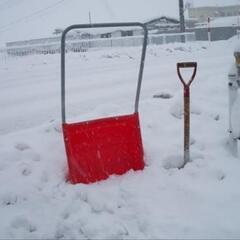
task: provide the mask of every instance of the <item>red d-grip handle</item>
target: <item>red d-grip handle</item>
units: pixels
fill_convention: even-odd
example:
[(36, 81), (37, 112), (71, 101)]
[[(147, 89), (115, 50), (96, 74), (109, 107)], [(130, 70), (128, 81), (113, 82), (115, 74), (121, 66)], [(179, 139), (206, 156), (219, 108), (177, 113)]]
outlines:
[[(197, 62), (183, 62), (181, 63), (177, 63), (177, 72), (180, 79), (184, 86), (185, 87), (189, 87), (193, 81), (196, 75), (197, 69)], [(193, 73), (189, 81), (187, 82), (185, 82), (181, 74), (180, 69), (182, 68), (193, 68)]]

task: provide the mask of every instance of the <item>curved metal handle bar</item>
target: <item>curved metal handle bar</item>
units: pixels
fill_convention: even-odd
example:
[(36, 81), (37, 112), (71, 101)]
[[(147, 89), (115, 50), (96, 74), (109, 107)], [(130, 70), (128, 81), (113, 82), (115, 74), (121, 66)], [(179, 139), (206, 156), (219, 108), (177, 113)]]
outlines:
[(61, 102), (62, 120), (62, 124), (66, 123), (66, 116), (65, 85), (65, 45), (66, 35), (70, 30), (77, 29), (95, 28), (114, 27), (140, 27), (143, 29), (144, 33), (144, 37), (142, 51), (140, 66), (138, 78), (138, 82), (136, 95), (135, 102), (135, 112), (138, 112), (140, 94), (142, 81), (143, 72), (146, 53), (147, 44), (148, 36), (148, 31), (146, 25), (141, 23), (135, 22), (128, 22), (124, 23), (110, 23), (88, 24), (82, 24), (72, 25), (65, 29), (62, 34), (61, 43)]
[[(180, 63), (177, 63), (177, 72), (180, 79), (184, 86), (185, 87), (190, 87), (190, 86), (194, 79), (196, 75), (197, 69), (197, 62), (184, 62)], [(190, 79), (187, 83), (184, 81), (180, 71), (181, 68), (194, 68), (193, 73)]]

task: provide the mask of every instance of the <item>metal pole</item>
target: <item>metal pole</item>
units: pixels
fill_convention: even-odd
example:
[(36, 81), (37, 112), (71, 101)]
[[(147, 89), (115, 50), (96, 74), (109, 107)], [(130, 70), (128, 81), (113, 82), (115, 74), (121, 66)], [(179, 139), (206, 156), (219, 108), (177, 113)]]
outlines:
[(91, 13), (89, 10), (89, 23), (92, 24)]
[(142, 49), (140, 65), (138, 77), (137, 89), (136, 93), (135, 104), (135, 113), (139, 112), (138, 111), (140, 95), (144, 66), (146, 53), (148, 38), (148, 30), (145, 24), (144, 24), (137, 22), (125, 22), (121, 23), (110, 23), (88, 24), (80, 24), (72, 25), (65, 29), (62, 34), (61, 43), (61, 105), (62, 119), (62, 123), (65, 124), (66, 122), (66, 110), (65, 83), (65, 52), (66, 48), (65, 43), (67, 33), (71, 30), (76, 29), (98, 28), (117, 27), (140, 27), (142, 28), (144, 37), (143, 38)]
[(238, 15), (238, 24), (237, 35), (239, 40), (239, 36), (240, 32), (239, 33), (240, 29), (240, 15)]
[(208, 18), (208, 38), (209, 44), (211, 41), (211, 20), (209, 16)]
[[(181, 33), (185, 33), (185, 26), (184, 11), (184, 2), (183, 0), (179, 0), (179, 8), (180, 24), (180, 31)], [(181, 38), (181, 40), (184, 44), (185, 42), (185, 35), (182, 35)]]

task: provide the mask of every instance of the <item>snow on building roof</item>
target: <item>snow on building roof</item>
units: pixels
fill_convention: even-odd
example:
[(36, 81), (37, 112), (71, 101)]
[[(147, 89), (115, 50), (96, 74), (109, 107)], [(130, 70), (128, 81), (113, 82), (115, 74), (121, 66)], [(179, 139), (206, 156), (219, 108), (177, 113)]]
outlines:
[(164, 16), (157, 16), (153, 18), (148, 19), (143, 22), (146, 24), (151, 23), (157, 21), (155, 20), (166, 19), (170, 21), (175, 23), (179, 23), (179, 19), (177, 18), (172, 17), (163, 15)]

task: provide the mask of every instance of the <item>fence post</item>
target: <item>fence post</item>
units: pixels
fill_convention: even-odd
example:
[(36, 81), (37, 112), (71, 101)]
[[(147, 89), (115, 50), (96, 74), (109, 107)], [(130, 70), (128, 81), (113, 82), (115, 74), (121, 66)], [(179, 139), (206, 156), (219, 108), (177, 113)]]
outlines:
[(210, 25), (211, 21), (210, 17), (208, 17), (208, 18), (208, 41), (211, 42), (211, 23)]

